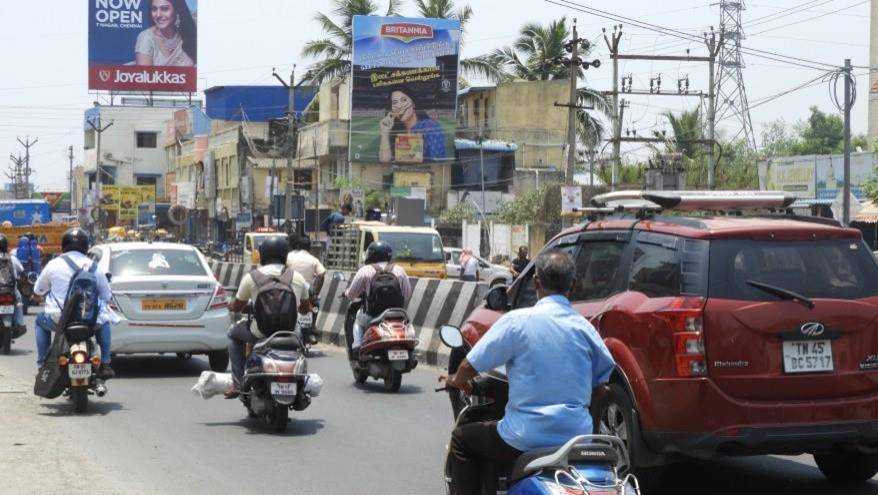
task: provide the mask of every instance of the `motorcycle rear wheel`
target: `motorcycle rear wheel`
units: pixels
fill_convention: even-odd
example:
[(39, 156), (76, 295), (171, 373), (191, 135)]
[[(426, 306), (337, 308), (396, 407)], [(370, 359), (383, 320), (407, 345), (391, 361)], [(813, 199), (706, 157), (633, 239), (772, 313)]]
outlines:
[(87, 410), (88, 402), (88, 390), (83, 387), (72, 387), (70, 390), (70, 397), (73, 404), (75, 413), (83, 413)]
[(360, 385), (364, 384), (367, 380), (369, 376), (367, 372), (363, 370), (354, 370), (353, 373), (354, 379), (356, 384), (360, 384)]
[(289, 410), (286, 406), (275, 404), (271, 412), (267, 412), (264, 417), (265, 420), (269, 425), (274, 433), (283, 433), (286, 431), (288, 422)]
[(12, 329), (0, 328), (0, 332), (3, 332), (0, 335), (0, 353), (7, 355), (11, 354)]
[(384, 387), (387, 392), (395, 393), (399, 391), (401, 387), (402, 376), (402, 372), (393, 370), (391, 370), (388, 375), (384, 379)]

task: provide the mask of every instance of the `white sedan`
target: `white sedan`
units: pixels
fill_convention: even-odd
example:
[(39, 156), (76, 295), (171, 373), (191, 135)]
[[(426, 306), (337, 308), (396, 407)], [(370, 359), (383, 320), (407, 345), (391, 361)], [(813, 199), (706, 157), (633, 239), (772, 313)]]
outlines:
[[(476, 256), (478, 263), (479, 281), (488, 283), (490, 287), (502, 285), (511, 285), (514, 277), (510, 270), (500, 265), (492, 264), (483, 258)], [(459, 278), (461, 273), (460, 258), (462, 252), (461, 248), (446, 248), (444, 250), (446, 261), (446, 266), (449, 279), (454, 279)]]
[(230, 323), (227, 295), (214, 276), (204, 256), (194, 247), (182, 244), (137, 242), (97, 245), (90, 252), (90, 256), (98, 262), (98, 269), (110, 275), (110, 284), (113, 295), (112, 308), (123, 320), (112, 329), (112, 354), (152, 353), (207, 354), (211, 369), (224, 372), (228, 366), (227, 333)]

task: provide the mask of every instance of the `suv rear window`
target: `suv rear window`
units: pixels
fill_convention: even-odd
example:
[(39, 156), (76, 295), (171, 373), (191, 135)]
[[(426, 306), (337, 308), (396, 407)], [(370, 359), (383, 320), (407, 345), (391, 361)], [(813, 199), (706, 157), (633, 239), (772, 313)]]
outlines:
[(760, 282), (796, 292), (810, 298), (856, 299), (878, 295), (878, 265), (873, 255), (861, 240), (837, 240), (816, 241), (776, 241), (720, 240), (710, 241), (710, 297), (758, 301), (774, 301), (776, 297), (747, 284), (748, 280)]
[(115, 277), (160, 276), (205, 276), (209, 275), (200, 258), (194, 250), (181, 250), (177, 249), (167, 250), (138, 249), (136, 250), (113, 250), (110, 254), (110, 272)]
[(651, 298), (685, 296), (705, 296), (707, 289), (707, 257), (708, 241), (683, 238), (662, 234), (639, 232), (635, 244), (628, 286), (629, 290), (640, 292)]

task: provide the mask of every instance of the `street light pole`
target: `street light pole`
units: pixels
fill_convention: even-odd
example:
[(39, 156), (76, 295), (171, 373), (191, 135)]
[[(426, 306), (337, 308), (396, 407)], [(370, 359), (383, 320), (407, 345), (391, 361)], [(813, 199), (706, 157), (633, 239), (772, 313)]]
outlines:
[(102, 177), (103, 172), (102, 168), (101, 149), (101, 134), (113, 125), (113, 121), (102, 127), (100, 108), (100, 104), (95, 102), (95, 107), (97, 110), (97, 119), (88, 119), (88, 124), (96, 132), (96, 175), (97, 211), (98, 213), (96, 221), (97, 227), (97, 233), (96, 237), (99, 237), (103, 222), (102, 208), (101, 203)]

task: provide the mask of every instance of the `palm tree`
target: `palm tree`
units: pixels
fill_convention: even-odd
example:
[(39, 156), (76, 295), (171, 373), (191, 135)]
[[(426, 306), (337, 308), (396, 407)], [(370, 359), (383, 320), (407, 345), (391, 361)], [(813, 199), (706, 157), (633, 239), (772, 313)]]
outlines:
[[(333, 0), (333, 8), (332, 13), (339, 21), (334, 20), (329, 15), (318, 12), (315, 19), (321, 26), (326, 34), (326, 38), (310, 41), (305, 45), (302, 54), (306, 57), (319, 59), (309, 69), (303, 78), (305, 84), (319, 85), (327, 81), (346, 77), (351, 72), (352, 34), (352, 24), (354, 15), (375, 15), (379, 10), (379, 5), (373, 0)], [(399, 16), (402, 0), (388, 0), (388, 6), (385, 16)]]
[(668, 152), (678, 152), (690, 159), (694, 158), (696, 153), (700, 148), (700, 144), (694, 142), (702, 138), (702, 125), (700, 112), (696, 109), (689, 111), (684, 111), (678, 116), (669, 111), (663, 114), (671, 126), (673, 133), (673, 137), (668, 137), (661, 133), (653, 132), (658, 137), (663, 137), (667, 139), (665, 145)]
[(416, 0), (416, 5), (418, 12), (422, 17), (429, 18), (452, 19), (459, 20), (461, 24), (461, 31), (464, 32), (467, 24), (471, 19), (473, 15), (473, 10), (468, 4), (456, 10), (454, 0)]

